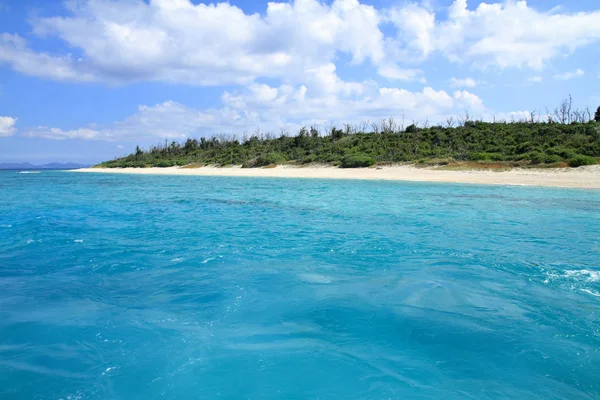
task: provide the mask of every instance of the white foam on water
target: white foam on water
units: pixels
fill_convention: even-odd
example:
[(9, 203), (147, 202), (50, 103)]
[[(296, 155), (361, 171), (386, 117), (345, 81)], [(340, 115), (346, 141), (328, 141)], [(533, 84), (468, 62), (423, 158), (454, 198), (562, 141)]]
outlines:
[(600, 293), (594, 291), (589, 289), (583, 288), (584, 289), (580, 289), (580, 291), (590, 294), (596, 297), (600, 297)]
[(579, 270), (566, 270), (560, 274), (556, 272), (546, 272), (546, 278), (544, 281), (545, 285), (552, 281), (563, 279), (582, 282), (600, 282), (600, 271), (593, 271), (585, 269)]
[(328, 284), (332, 282), (332, 278), (329, 277), (324, 275), (314, 274), (301, 274), (297, 277), (304, 282), (308, 283), (319, 284)]
[(73, 241), (76, 243), (82, 243), (85, 241), (82, 239), (78, 239)]
[(179, 262), (184, 261), (184, 258), (175, 258), (170, 260), (172, 262)]
[(66, 397), (62, 397), (58, 399), (60, 400), (82, 400), (83, 398), (83, 396), (82, 395), (77, 393), (78, 394), (71, 395), (67, 395)]
[(589, 282), (596, 282), (600, 281), (600, 271), (592, 271), (585, 269), (581, 270), (568, 270), (564, 272), (564, 276), (568, 278), (582, 278)]
[(102, 374), (103, 376), (111, 372), (112, 371), (114, 371), (118, 369), (120, 367), (110, 367), (106, 368), (104, 372)]
[(207, 264), (208, 262), (216, 260), (218, 258), (222, 258), (222, 256), (220, 255), (216, 257), (210, 257), (202, 261), (201, 264)]

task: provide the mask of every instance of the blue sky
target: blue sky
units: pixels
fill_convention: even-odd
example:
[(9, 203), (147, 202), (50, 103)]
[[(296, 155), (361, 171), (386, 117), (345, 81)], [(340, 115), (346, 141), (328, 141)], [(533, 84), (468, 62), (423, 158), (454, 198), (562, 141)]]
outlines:
[(323, 129), (346, 122), (357, 124), (392, 116), (400, 123), (438, 123), (468, 112), (473, 118), (510, 120), (524, 118), (537, 109), (541, 117), (570, 94), (578, 108), (600, 106), (600, 5), (596, 0), (554, 1), (543, 0), (517, 1), (433, 0), (412, 2), (388, 0), (302, 0), (274, 2), (237, 0), (226, 3), (183, 0), (0, 0), (0, 162), (24, 161), (37, 162), (64, 161), (93, 163), (128, 153), (137, 146), (201, 136), (251, 134), (255, 132), (294, 133), (303, 125), (314, 125)]

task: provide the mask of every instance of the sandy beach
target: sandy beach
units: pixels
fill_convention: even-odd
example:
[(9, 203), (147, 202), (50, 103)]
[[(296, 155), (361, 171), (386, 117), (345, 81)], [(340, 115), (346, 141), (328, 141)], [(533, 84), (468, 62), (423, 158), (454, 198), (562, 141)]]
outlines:
[(145, 168), (141, 169), (131, 168), (90, 168), (75, 170), (75, 172), (92, 173), (113, 173), (169, 175), (205, 176), (254, 177), (341, 179), (397, 180), (404, 181), (439, 182), (502, 185), (518, 185), (575, 188), (600, 189), (600, 165), (587, 167), (560, 169), (516, 169), (505, 171), (467, 170), (450, 170), (438, 168), (419, 168), (411, 166), (388, 166), (379, 168), (347, 169), (324, 166), (308, 166), (304, 167), (288, 166), (281, 166), (269, 168), (255, 168), (227, 167), (223, 168), (213, 167), (189, 168), (174, 167), (166, 168)]

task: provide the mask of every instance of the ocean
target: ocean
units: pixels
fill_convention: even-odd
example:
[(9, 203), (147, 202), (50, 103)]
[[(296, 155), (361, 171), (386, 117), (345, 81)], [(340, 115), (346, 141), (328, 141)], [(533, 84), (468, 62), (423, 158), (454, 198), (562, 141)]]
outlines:
[(369, 181), (122, 175), (45, 171), (27, 176), (0, 171), (0, 399), (600, 399), (600, 191), (539, 188)]

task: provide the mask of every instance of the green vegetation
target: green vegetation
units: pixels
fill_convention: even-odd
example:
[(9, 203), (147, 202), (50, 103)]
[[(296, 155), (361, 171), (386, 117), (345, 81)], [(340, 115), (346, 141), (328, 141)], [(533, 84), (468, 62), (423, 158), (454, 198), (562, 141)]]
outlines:
[(410, 162), (425, 165), (443, 165), (464, 162), (504, 166), (578, 166), (596, 164), (600, 158), (600, 107), (593, 120), (591, 112), (586, 119), (565, 117), (553, 119), (543, 122), (510, 122), (491, 122), (472, 121), (465, 118), (458, 127), (448, 121), (447, 126), (419, 127), (413, 124), (403, 128), (390, 119), (372, 125), (369, 133), (365, 125), (361, 128), (346, 125), (344, 129), (333, 128), (324, 134), (313, 128), (308, 129), (302, 128), (296, 136), (255, 135), (241, 139), (233, 137), (227, 139), (221, 137), (190, 139), (181, 144), (174, 142), (152, 147), (145, 151), (137, 147), (135, 153), (125, 157), (102, 163), (101, 167), (159, 167), (182, 166), (190, 164), (205, 165), (242, 165), (249, 168), (289, 163), (301, 164), (314, 163), (326, 163), (347, 168), (368, 167), (378, 163)]
[(593, 165), (597, 163), (598, 161), (596, 158), (588, 156), (582, 155), (577, 155), (572, 158), (568, 160), (568, 165), (571, 167), (576, 167), (588, 165)]
[(250, 160), (244, 162), (242, 165), (243, 168), (264, 167), (264, 166), (275, 165), (283, 164), (287, 162), (287, 160), (285, 156), (279, 153), (272, 152), (263, 155), (259, 155), (259, 156)]
[(356, 155), (352, 155), (344, 158), (341, 163), (340, 167), (345, 168), (355, 168), (368, 167), (374, 165), (377, 161), (372, 157), (362, 154), (358, 154)]

